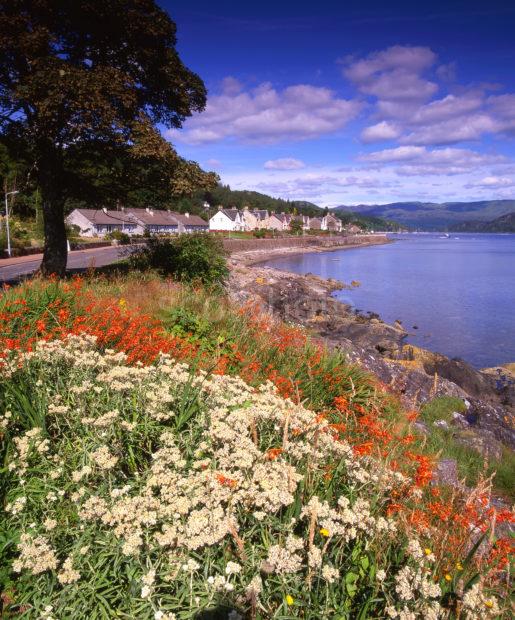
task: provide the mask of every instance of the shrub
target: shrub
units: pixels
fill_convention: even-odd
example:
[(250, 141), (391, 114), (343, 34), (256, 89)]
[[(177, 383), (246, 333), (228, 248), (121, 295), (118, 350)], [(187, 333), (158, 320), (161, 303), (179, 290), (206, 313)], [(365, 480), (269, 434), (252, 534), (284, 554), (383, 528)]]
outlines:
[(298, 219), (292, 219), (290, 223), (290, 232), (295, 235), (301, 235), (303, 232), (303, 228), (302, 221)]
[(116, 241), (121, 245), (126, 245), (130, 244), (131, 239), (129, 235), (121, 230), (115, 230), (106, 235), (106, 238), (111, 240)]
[(267, 235), (267, 233), (265, 229), (260, 229), (253, 231), (253, 236), (256, 238), (265, 238)]
[(209, 286), (222, 284), (229, 274), (222, 242), (213, 236), (199, 233), (184, 234), (174, 238), (150, 239), (147, 245), (130, 257), (130, 262), (133, 267), (140, 269), (155, 269), (163, 275), (171, 276), (180, 281), (193, 282), (198, 281)]

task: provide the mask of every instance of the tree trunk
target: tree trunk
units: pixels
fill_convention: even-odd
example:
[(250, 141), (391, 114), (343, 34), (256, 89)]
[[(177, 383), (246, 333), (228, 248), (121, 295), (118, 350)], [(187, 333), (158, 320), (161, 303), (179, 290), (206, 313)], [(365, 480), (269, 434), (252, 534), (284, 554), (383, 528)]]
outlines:
[(67, 242), (64, 218), (64, 201), (62, 185), (63, 179), (63, 174), (60, 154), (56, 148), (47, 143), (39, 148), (40, 153), (38, 169), (39, 173), (39, 183), (41, 192), (44, 232), (44, 251), (40, 271), (44, 276), (55, 275), (64, 278), (67, 262)]

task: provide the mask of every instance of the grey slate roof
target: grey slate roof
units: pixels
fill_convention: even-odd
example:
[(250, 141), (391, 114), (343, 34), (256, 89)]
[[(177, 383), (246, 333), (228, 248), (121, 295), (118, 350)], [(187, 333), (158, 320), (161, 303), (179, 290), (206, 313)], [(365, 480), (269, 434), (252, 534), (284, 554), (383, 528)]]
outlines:
[(77, 209), (77, 211), (89, 220), (93, 225), (112, 225), (135, 224), (134, 216), (133, 218), (127, 212), (112, 210), (107, 210), (107, 212), (102, 209)]
[(169, 212), (165, 210), (152, 210), (148, 211), (142, 208), (126, 209), (126, 213), (131, 214), (137, 218), (137, 220), (145, 226), (178, 226), (178, 220)]
[(191, 214), (187, 215), (175, 212), (171, 212), (171, 216), (182, 223), (185, 226), (202, 226), (208, 228), (209, 224), (199, 216)]
[(239, 212), (237, 209), (221, 209), (221, 212), (225, 214), (230, 220), (235, 221)]
[(155, 226), (178, 227), (180, 223), (185, 226), (204, 227), (208, 228), (208, 223), (198, 216), (189, 214), (189, 216), (180, 213), (164, 210), (157, 209), (148, 211), (143, 208), (130, 208), (123, 211), (119, 211), (98, 209), (78, 209), (78, 211), (94, 225), (105, 225), (140, 224), (144, 226)]

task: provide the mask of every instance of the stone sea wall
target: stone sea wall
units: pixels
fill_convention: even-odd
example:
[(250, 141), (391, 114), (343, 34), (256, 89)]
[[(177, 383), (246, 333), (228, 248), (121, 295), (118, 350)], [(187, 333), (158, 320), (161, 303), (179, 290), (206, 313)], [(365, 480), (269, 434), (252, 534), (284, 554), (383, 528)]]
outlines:
[(295, 237), (264, 239), (251, 238), (247, 239), (239, 239), (227, 238), (223, 239), (224, 248), (230, 253), (265, 250), (272, 250), (313, 247), (328, 248), (347, 246), (378, 244), (386, 243), (388, 240), (386, 235), (375, 234), (373, 235), (353, 235), (345, 236), (341, 235), (327, 236), (312, 236), (308, 235)]

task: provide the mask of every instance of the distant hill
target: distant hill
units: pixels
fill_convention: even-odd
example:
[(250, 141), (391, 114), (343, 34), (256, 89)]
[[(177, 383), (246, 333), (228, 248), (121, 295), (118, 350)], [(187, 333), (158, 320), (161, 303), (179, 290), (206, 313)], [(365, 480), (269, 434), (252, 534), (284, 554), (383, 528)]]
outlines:
[[(198, 196), (199, 207), (205, 199), (214, 208), (221, 206), (226, 209), (234, 206), (241, 209), (246, 206), (252, 209), (267, 209), (273, 211), (290, 213), (295, 211), (299, 214), (311, 216), (321, 216), (325, 213), (325, 209), (311, 202), (295, 200), (291, 201), (272, 197), (255, 191), (243, 190), (232, 190), (228, 185), (221, 185), (212, 191), (203, 193)], [(379, 230), (383, 231), (398, 230), (399, 224), (376, 217), (350, 212), (336, 212), (332, 209), (330, 213), (335, 213), (346, 224), (355, 224), (366, 230)], [(188, 203), (184, 209), (192, 210)]]
[(232, 190), (228, 185), (220, 185), (215, 189), (205, 193), (202, 197), (210, 203), (212, 207), (221, 206), (225, 208), (229, 208), (234, 206), (241, 209), (246, 206), (252, 209), (266, 209), (278, 212), (293, 212), (295, 209), (300, 214), (312, 216), (320, 215), (324, 209), (313, 203), (305, 201), (290, 201), (272, 197), (255, 191), (243, 190)]
[(339, 211), (335, 214), (343, 221), (344, 225), (353, 224), (359, 226), (364, 230), (369, 231), (373, 230), (376, 231), (396, 231), (405, 229), (405, 226), (393, 221), (388, 220), (378, 217), (359, 214), (354, 212), (346, 211)]
[(399, 202), (380, 205), (364, 205), (350, 206), (342, 205), (333, 210), (339, 214), (351, 212), (359, 215), (377, 217), (398, 222), (411, 228), (423, 230), (446, 230), (459, 224), (468, 221), (487, 222), (504, 215), (515, 212), (515, 200), (499, 200), (495, 201), (459, 202), (436, 203), (422, 202)]
[(474, 221), (464, 222), (451, 227), (451, 230), (455, 232), (492, 232), (490, 233), (500, 232), (515, 233), (515, 212), (512, 212), (497, 218), (490, 222)]

